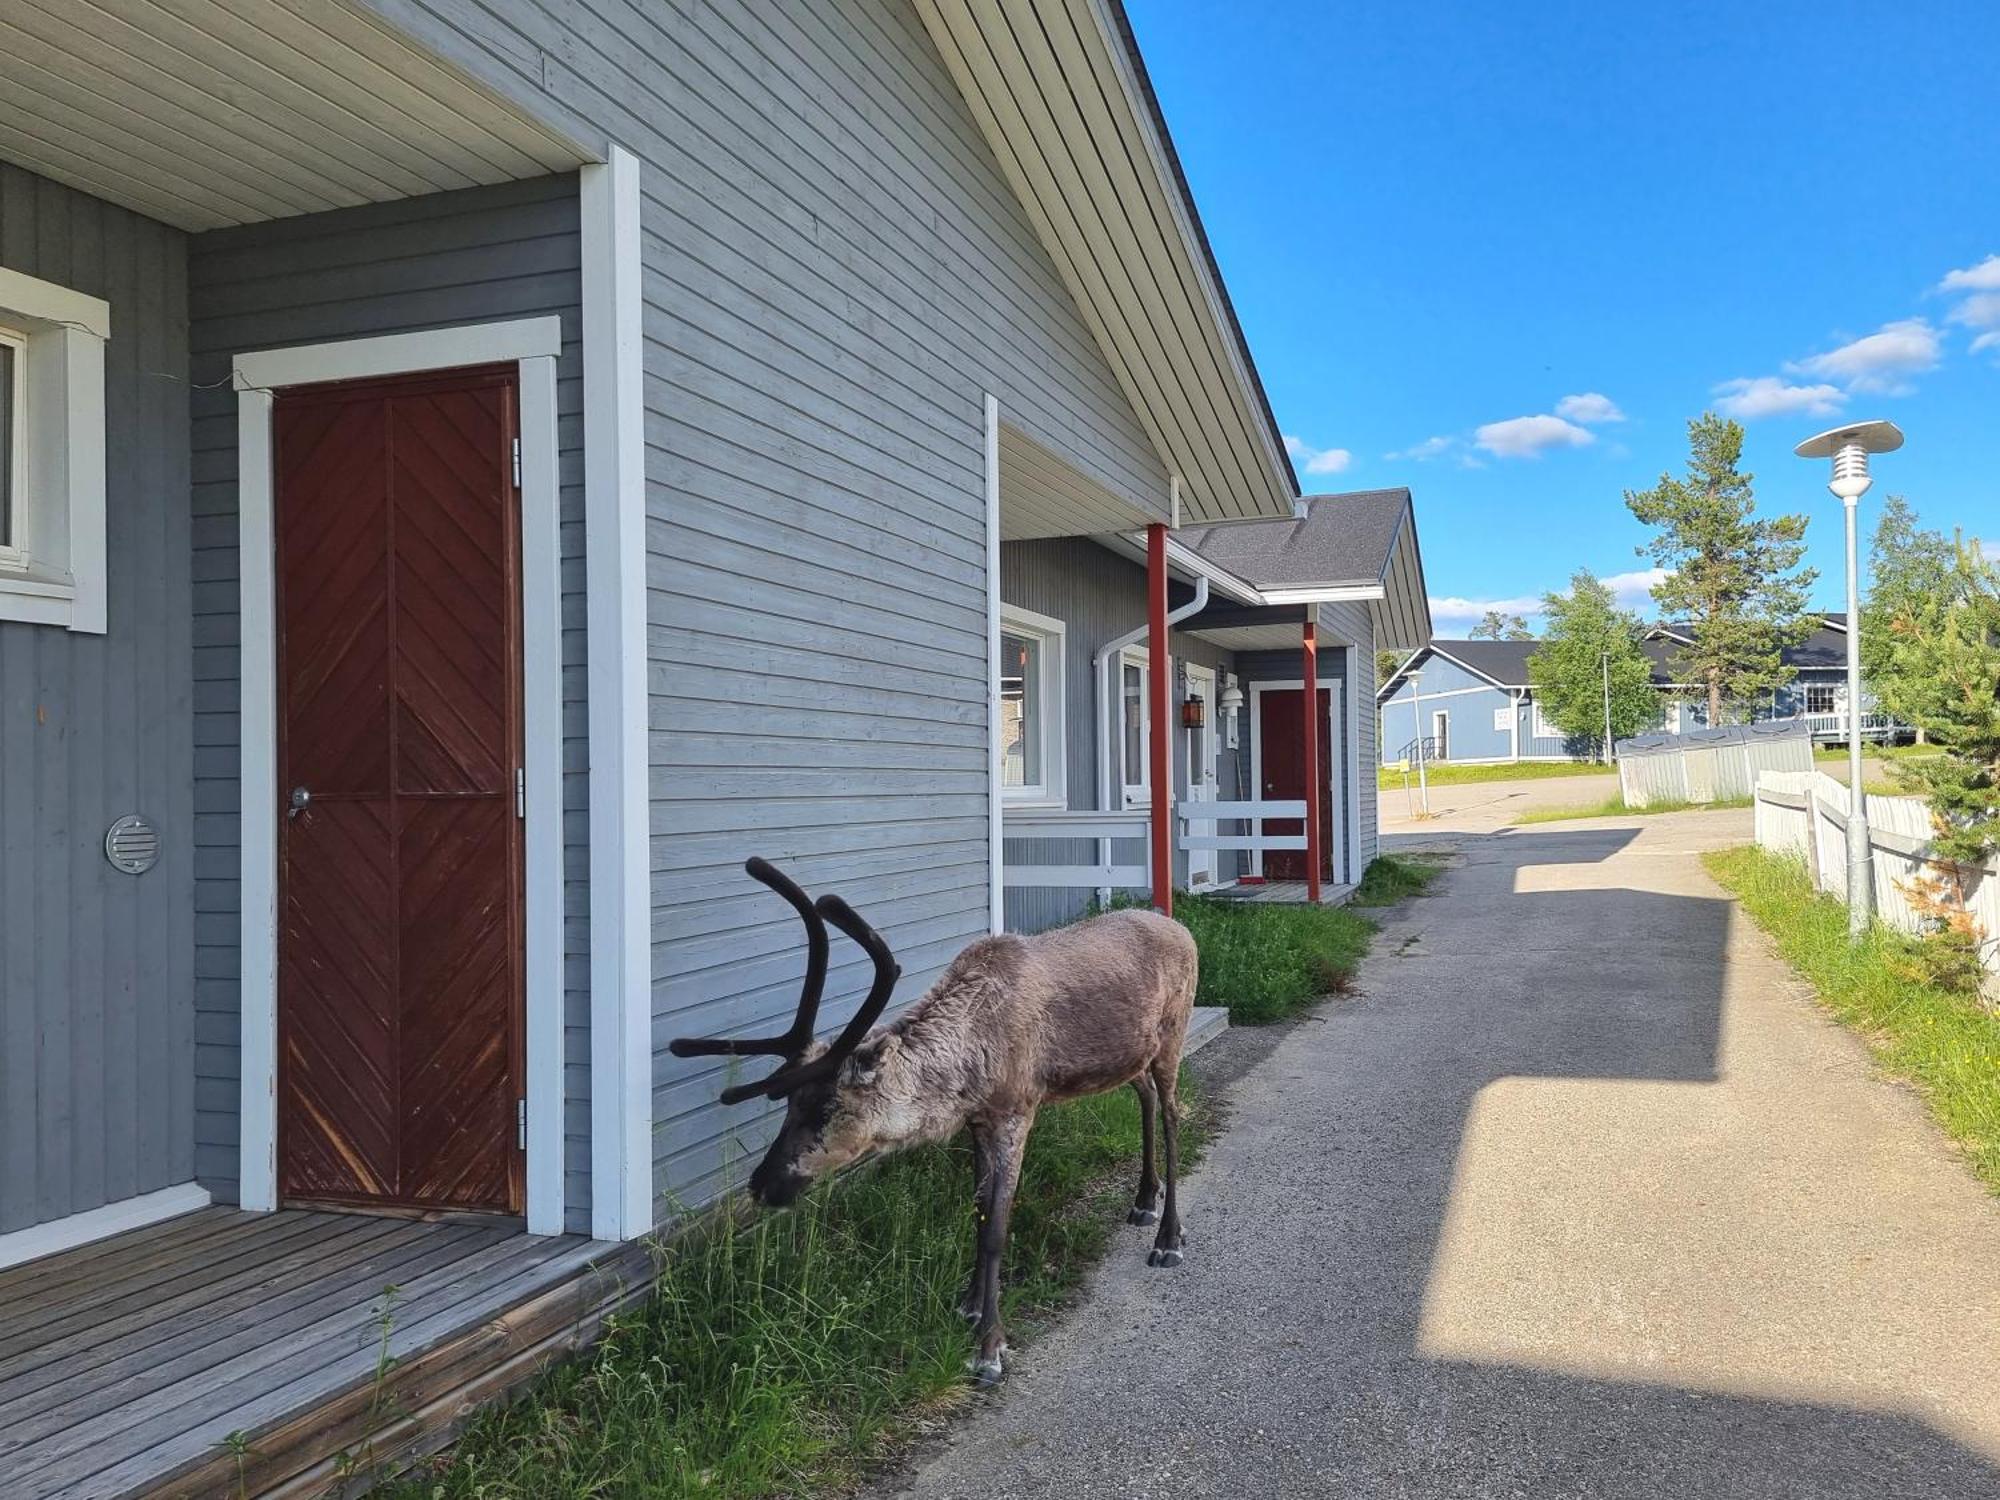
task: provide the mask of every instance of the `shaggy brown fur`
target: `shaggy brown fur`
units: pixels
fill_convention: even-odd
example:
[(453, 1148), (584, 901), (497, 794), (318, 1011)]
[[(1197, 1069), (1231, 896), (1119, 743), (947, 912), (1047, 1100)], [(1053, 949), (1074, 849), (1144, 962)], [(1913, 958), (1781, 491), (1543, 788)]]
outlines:
[(1178, 1069), (1196, 987), (1199, 958), (1186, 928), (1153, 912), (1124, 909), (1036, 936), (997, 935), (968, 945), (920, 1001), (862, 1041), (831, 1078), (792, 1092), (783, 1128), (752, 1179), (753, 1194), (770, 1205), (789, 1204), (812, 1179), (871, 1153), (945, 1139), (963, 1127), (971, 1132), (980, 1223), (976, 1270), (960, 1309), (979, 1326), (978, 1378), (985, 1384), (1001, 1377), (1004, 1340), (999, 1307), (999, 1264), (1025, 1143), (1040, 1106), (1129, 1084), (1140, 1094), (1144, 1131), (1144, 1163), (1131, 1221), (1153, 1223), (1160, 1184), (1152, 1165), (1156, 1105), (1165, 1145), (1165, 1200), (1150, 1265), (1177, 1266), (1183, 1251), (1175, 1200)]

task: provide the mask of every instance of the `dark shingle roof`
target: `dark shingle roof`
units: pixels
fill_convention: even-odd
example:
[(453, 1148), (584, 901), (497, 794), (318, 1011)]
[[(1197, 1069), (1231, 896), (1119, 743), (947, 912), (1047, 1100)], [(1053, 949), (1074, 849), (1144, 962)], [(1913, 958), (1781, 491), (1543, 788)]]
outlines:
[(1176, 533), (1177, 540), (1257, 589), (1381, 583), (1412, 501), (1407, 487), (1306, 497), (1304, 518), (1185, 529)]

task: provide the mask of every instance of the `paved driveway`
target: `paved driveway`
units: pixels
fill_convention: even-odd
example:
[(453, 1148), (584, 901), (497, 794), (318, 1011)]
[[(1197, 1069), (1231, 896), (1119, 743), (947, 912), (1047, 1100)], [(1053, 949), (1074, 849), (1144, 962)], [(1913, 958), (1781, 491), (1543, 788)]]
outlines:
[(1201, 1062), (1238, 1065), (1231, 1124), (1183, 1193), (1191, 1257), (1178, 1272), (1148, 1271), (1142, 1230), (1125, 1231), (1079, 1309), (1015, 1361), (1011, 1382), (886, 1492), (928, 1496), (1375, 1496), (2000, 1497), (2000, 1209), (1953, 1156), (1912, 1096), (1878, 1079), (1855, 1039), (1826, 1021), (1699, 868), (1698, 850), (1741, 833), (1732, 814), (1687, 814), (1471, 835), (1440, 892), (1391, 917), (1362, 976), (1361, 992), (1282, 1034), (1235, 1032)]

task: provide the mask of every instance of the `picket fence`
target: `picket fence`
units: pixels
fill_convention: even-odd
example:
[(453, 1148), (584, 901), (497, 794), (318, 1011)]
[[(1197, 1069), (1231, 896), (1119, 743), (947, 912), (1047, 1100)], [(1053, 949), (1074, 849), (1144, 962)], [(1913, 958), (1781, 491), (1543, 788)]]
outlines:
[[(1754, 808), (1755, 837), (1760, 848), (1803, 859), (1819, 889), (1847, 900), (1846, 827), (1851, 804), (1848, 785), (1818, 771), (1766, 771), (1758, 776)], [(1867, 795), (1875, 908), (1880, 918), (1901, 931), (1920, 935), (1926, 926), (1910, 896), (1919, 877), (1940, 872), (1931, 851), (1932, 826), (1927, 802), (1918, 797)], [(1984, 866), (1968, 867), (1968, 906), (1982, 936), (1981, 960), (1989, 975), (1988, 994), (2000, 987), (2000, 861), (1989, 860)]]

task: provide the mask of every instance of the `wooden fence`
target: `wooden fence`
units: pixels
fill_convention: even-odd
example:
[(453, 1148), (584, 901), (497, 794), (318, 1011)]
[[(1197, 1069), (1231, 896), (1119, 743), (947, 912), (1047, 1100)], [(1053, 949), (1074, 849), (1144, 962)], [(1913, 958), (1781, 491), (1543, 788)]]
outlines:
[[(1755, 837), (1759, 847), (1804, 860), (1817, 888), (1846, 900), (1848, 881), (1846, 829), (1851, 804), (1849, 787), (1824, 773), (1816, 771), (1763, 771), (1758, 778), (1754, 811)], [(1943, 866), (1931, 853), (1932, 826), (1927, 802), (1918, 797), (1867, 795), (1875, 911), (1885, 923), (1913, 935), (1925, 932), (1925, 921), (1911, 897), (1920, 877), (1943, 874)], [(2000, 990), (2000, 861), (1989, 860), (1984, 866), (1960, 867), (1967, 877), (1967, 904), (1982, 937), (1981, 960), (1989, 974), (1988, 995)]]

